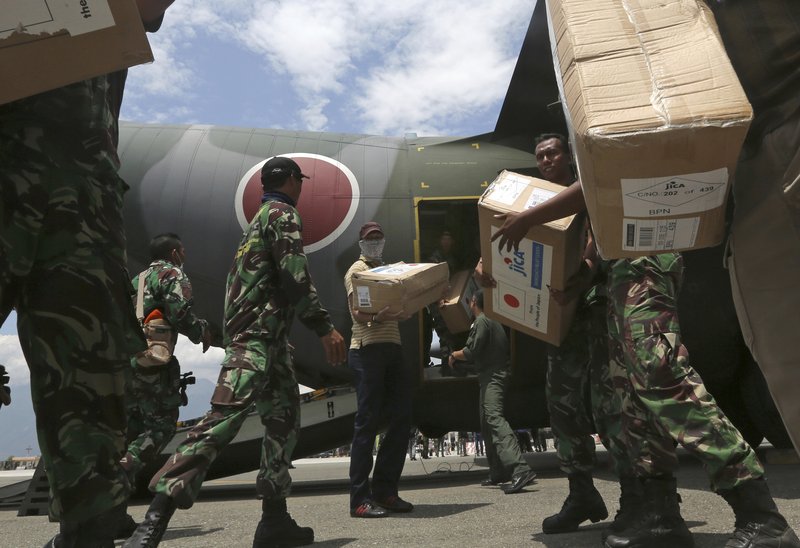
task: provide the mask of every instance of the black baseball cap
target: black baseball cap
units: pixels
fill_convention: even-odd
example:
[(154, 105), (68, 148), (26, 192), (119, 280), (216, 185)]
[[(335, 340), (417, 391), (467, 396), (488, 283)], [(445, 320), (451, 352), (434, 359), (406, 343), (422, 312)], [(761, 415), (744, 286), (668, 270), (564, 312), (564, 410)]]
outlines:
[(262, 168), (261, 173), (261, 178), (262, 182), (273, 182), (278, 180), (282, 180), (293, 174), (298, 179), (311, 178), (302, 173), (298, 164), (290, 158), (282, 156), (275, 156), (267, 161)]

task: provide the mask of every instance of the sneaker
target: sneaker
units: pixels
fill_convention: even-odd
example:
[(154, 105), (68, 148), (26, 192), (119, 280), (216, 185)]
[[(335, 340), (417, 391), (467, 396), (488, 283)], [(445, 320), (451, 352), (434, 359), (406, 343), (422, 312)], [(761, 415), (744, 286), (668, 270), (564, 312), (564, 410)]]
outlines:
[(366, 501), (356, 507), (350, 510), (351, 517), (368, 518), (376, 518), (387, 517), (388, 513), (385, 509), (378, 507), (371, 501)]
[(382, 508), (391, 512), (406, 513), (412, 511), (415, 506), (396, 495), (392, 495), (383, 499), (376, 499), (375, 503)]

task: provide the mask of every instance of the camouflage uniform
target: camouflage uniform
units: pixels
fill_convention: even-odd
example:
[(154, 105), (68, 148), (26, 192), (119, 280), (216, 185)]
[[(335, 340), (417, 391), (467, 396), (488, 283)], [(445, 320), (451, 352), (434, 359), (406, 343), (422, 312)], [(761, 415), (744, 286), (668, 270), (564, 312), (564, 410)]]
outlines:
[[(128, 450), (122, 462), (132, 484), (140, 470), (160, 453), (175, 434), (181, 401), (180, 390), (180, 364), (174, 355), (168, 364), (158, 367), (140, 367), (134, 357), (131, 361), (131, 378), (128, 385)], [(194, 315), (192, 311), (193, 300), (191, 283), (181, 268), (165, 260), (157, 260), (132, 280), (134, 291), (138, 291), (139, 276), (146, 275), (143, 292), (143, 310), (145, 317), (155, 309), (159, 309), (173, 328), (174, 341), (180, 332), (196, 343), (200, 343), (207, 323)]]
[[(582, 295), (575, 317), (566, 338), (559, 347), (549, 345), (546, 389), (548, 410), (560, 466), (564, 473), (591, 472), (595, 462), (595, 441), (592, 434), (597, 432), (611, 455), (618, 475), (632, 474), (631, 465), (621, 434), (621, 398), (627, 383), (625, 377), (612, 379), (608, 363), (608, 336), (605, 288), (602, 281)], [(601, 263), (603, 271), (608, 263)]]
[(220, 452), (235, 436), (254, 405), (265, 427), (260, 471), (257, 480), (258, 495), (266, 499), (286, 498), (292, 482), (288, 470), (300, 425), (299, 394), (288, 345), (289, 331), (295, 312), (306, 326), (322, 337), (334, 329), (328, 314), (322, 307), (310, 278), (301, 238), (302, 222), (290, 199), (279, 193), (273, 192), (252, 221), (241, 242), (228, 277), (224, 319), (224, 342), (226, 351), (216, 389), (212, 396), (212, 409), (192, 430), (176, 452), (153, 478), (150, 485), (152, 491), (172, 497), (179, 508), (188, 508), (192, 506), (209, 466)]
[(105, 75), (5, 105), (0, 106), (0, 321), (4, 321), (12, 307), (17, 307), (19, 339), (31, 373), (31, 389), (40, 446), (51, 490), (50, 515), (63, 523), (80, 523), (128, 500), (129, 484), (119, 461), (125, 447), (124, 377), (131, 355), (145, 348), (134, 314), (125, 262), (125, 238), (122, 220), (122, 196), (128, 186), (117, 176), (119, 162), (113, 142), (116, 122), (109, 100), (110, 84)]
[(611, 261), (608, 279), (610, 356), (612, 377), (625, 379), (630, 390), (623, 399), (622, 429), (637, 476), (646, 477), (672, 473), (678, 465), (672, 444), (673, 439), (703, 462), (714, 490), (730, 489), (748, 480), (762, 477), (764, 471), (753, 450), (746, 444), (741, 435), (723, 414), (697, 374), (688, 364), (688, 352), (681, 342), (676, 306), (682, 273), (682, 257), (675, 252), (655, 256)]

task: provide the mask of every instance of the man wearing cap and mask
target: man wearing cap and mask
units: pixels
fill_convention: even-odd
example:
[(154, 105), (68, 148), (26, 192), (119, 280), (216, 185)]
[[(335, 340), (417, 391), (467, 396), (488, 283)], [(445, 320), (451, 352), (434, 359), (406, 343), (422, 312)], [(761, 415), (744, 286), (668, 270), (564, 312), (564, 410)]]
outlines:
[(143, 522), (124, 546), (149, 547), (157, 546), (176, 507), (186, 509), (192, 506), (211, 463), (235, 436), (253, 407), (257, 410), (265, 427), (260, 471), (257, 480), (258, 497), (262, 499), (262, 517), (256, 530), (253, 547), (298, 546), (313, 543), (314, 535), (312, 528), (298, 526), (288, 513), (286, 503), (291, 484), (289, 469), (300, 425), (299, 392), (293, 369), (288, 341), (289, 332), (295, 313), (304, 325), (320, 337), (328, 361), (333, 364), (345, 362), (344, 341), (333, 326), (328, 313), (321, 305), (309, 274), (302, 241), (302, 221), (296, 209), (305, 176), (291, 158), (273, 157), (262, 168), (263, 204), (243, 236), (228, 277), (224, 314), (223, 341), (226, 351), (217, 385), (211, 399), (211, 409), (189, 434), (150, 483), (150, 489), (156, 494)]
[[(388, 516), (388, 512), (411, 512), (414, 506), (399, 497), (397, 487), (404, 464), (411, 419), (411, 398), (409, 384), (402, 357), (401, 344), (398, 322), (410, 317), (406, 312), (391, 313), (388, 306), (375, 314), (358, 311), (355, 306), (352, 278), (355, 273), (365, 271), (383, 264), (382, 257), (385, 241), (383, 229), (377, 222), (369, 221), (361, 227), (359, 235), (360, 257), (347, 271), (344, 280), (353, 323), (348, 362), (354, 373), (357, 392), (357, 405), (350, 461), (350, 513), (352, 517), (371, 518)], [(371, 488), (369, 476), (373, 464), (372, 452), (380, 421), (386, 415), (388, 426), (377, 455)]]

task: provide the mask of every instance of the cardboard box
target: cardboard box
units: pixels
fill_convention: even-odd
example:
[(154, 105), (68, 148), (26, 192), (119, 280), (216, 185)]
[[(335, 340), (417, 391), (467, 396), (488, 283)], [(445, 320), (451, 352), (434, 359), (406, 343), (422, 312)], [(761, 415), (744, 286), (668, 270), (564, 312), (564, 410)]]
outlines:
[(440, 300), (448, 286), (449, 273), (447, 263), (397, 263), (384, 265), (365, 271), (353, 274), (352, 280), (357, 310), (368, 313), (377, 313), (388, 305), (391, 312), (404, 311), (408, 313), (414, 313), (429, 304)]
[(546, 0), (556, 74), (576, 156), (579, 175), (600, 254), (605, 258), (631, 257), (712, 246), (720, 242), (724, 234), (725, 205), (739, 153), (753, 113), (721, 42), (713, 16), (702, 0)]
[(473, 270), (463, 270), (454, 274), (450, 280), (450, 286), (443, 305), (439, 307), (439, 311), (449, 331), (454, 334), (461, 333), (469, 330), (474, 319), (470, 307), (470, 300), (479, 287), (473, 276)]
[(0, 104), (33, 95), (72, 83), (153, 60), (135, 0), (0, 0), (0, 72), (3, 76), (3, 83), (0, 87)]
[(566, 188), (556, 184), (504, 170), (487, 189), (479, 200), (479, 218), (482, 259), (484, 271), (492, 275), (497, 282), (497, 288), (485, 289), (484, 300), (484, 314), (514, 329), (555, 345), (559, 345), (568, 332), (577, 304), (576, 299), (564, 308), (551, 298), (548, 286), (564, 290), (568, 279), (577, 272), (585, 245), (585, 224), (583, 215), (571, 216), (532, 228), (519, 244), (518, 250), (499, 250), (497, 242), (490, 242), (491, 237), (504, 222), (493, 217), (496, 213), (520, 212), (553, 197)]

